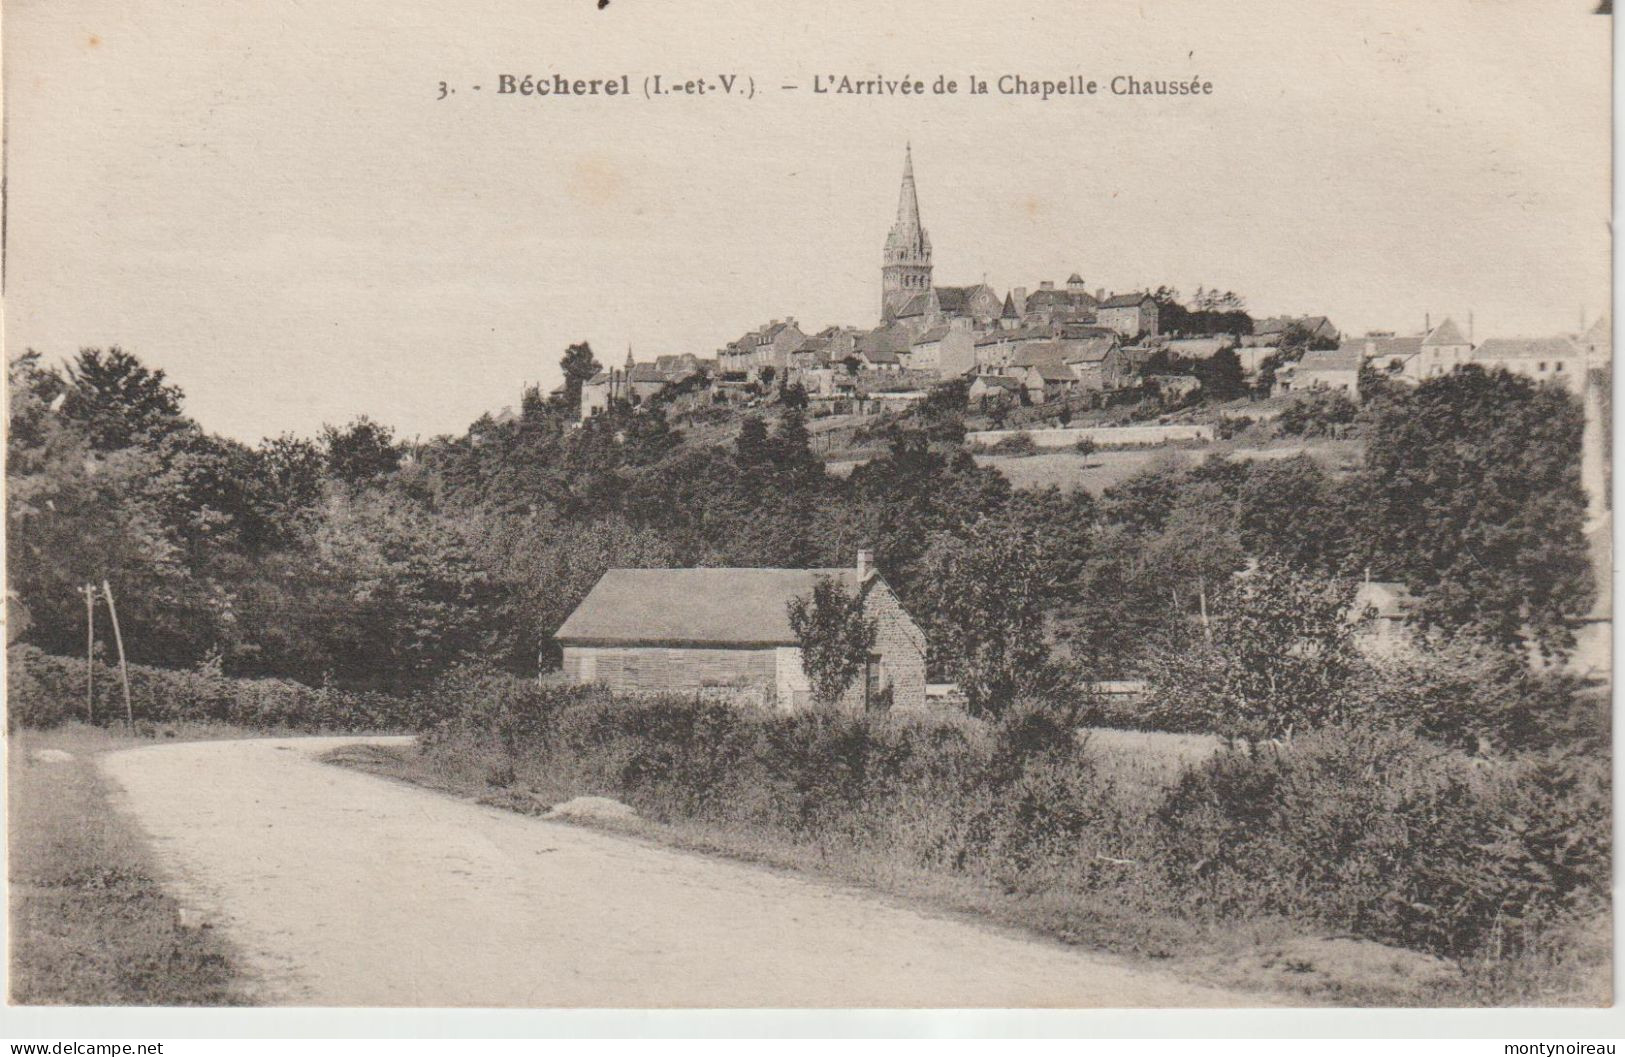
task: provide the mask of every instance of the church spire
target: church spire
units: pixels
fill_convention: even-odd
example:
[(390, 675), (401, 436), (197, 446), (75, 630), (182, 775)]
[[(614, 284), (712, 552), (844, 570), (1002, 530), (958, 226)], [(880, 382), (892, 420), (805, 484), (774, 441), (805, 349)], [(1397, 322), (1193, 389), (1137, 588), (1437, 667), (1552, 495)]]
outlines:
[(912, 161), (911, 144), (906, 144), (904, 167), (898, 202), (897, 216), (886, 242), (883, 261), (882, 321), (889, 322), (913, 297), (929, 292), (931, 279), (931, 244), (921, 222)]
[(893, 229), (894, 237), (901, 235), (908, 237), (905, 244), (917, 247), (924, 234), (920, 218), (918, 201), (912, 162), (911, 144), (905, 146), (905, 163), (900, 190), (896, 222)]

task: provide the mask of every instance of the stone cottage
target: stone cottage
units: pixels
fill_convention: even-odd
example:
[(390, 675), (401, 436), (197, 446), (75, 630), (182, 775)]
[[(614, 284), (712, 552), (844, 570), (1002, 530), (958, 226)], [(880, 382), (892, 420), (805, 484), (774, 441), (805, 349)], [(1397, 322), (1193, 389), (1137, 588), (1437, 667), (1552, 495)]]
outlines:
[(788, 711), (813, 704), (810, 686), (788, 615), (790, 601), (810, 597), (819, 579), (830, 578), (862, 598), (865, 611), (877, 627), (876, 642), (862, 673), (837, 705), (852, 712), (879, 706), (888, 696), (893, 708), (924, 707), (926, 638), (875, 569), (869, 551), (860, 551), (855, 567), (806, 569), (739, 568), (613, 569), (606, 572), (556, 634), (566, 676), (575, 683), (601, 683), (617, 691), (699, 693)]

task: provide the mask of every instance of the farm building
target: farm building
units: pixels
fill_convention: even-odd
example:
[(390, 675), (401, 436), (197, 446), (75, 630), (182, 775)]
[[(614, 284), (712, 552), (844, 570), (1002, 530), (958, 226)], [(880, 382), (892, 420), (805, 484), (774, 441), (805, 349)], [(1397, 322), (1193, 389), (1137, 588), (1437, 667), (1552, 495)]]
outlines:
[(876, 642), (862, 674), (837, 705), (855, 711), (878, 706), (889, 696), (892, 707), (924, 707), (926, 638), (879, 575), (868, 552), (863, 550), (852, 568), (792, 569), (748, 568), (609, 569), (555, 635), (563, 650), (564, 674), (575, 683), (600, 683), (618, 691), (700, 693), (787, 710), (811, 705), (810, 686), (787, 612), (793, 598), (810, 598), (817, 580), (828, 577), (862, 598), (866, 614), (877, 624)]

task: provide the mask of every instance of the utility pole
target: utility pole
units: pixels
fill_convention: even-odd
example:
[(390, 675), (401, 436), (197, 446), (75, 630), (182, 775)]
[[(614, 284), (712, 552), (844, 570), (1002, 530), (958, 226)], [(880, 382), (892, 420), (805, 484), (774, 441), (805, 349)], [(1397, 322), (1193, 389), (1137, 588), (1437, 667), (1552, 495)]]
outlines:
[(94, 698), (93, 694), (94, 668), (93, 654), (95, 638), (94, 633), (94, 607), (95, 589), (92, 584), (86, 583), (79, 589), (85, 598), (87, 614), (86, 696), (87, 706), (87, 723), (94, 724)]
[(133, 731), (133, 716), (127, 671), (127, 666), (113, 592), (108, 581), (105, 578), (101, 584), (108, 603), (118, 652), (123, 694), (126, 711), (127, 728)]

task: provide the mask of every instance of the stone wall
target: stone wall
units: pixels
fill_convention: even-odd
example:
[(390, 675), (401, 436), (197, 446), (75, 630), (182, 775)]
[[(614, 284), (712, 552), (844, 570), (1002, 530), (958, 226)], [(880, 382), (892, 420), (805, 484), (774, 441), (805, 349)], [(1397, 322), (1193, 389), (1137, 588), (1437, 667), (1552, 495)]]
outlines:
[(1213, 428), (1208, 425), (1183, 424), (1104, 427), (1049, 428), (1025, 430), (996, 430), (968, 432), (965, 442), (992, 445), (1003, 439), (1020, 434), (1030, 437), (1038, 448), (1064, 448), (1074, 446), (1079, 440), (1088, 439), (1099, 445), (1148, 446), (1174, 442), (1193, 441), (1207, 442), (1214, 440)]

